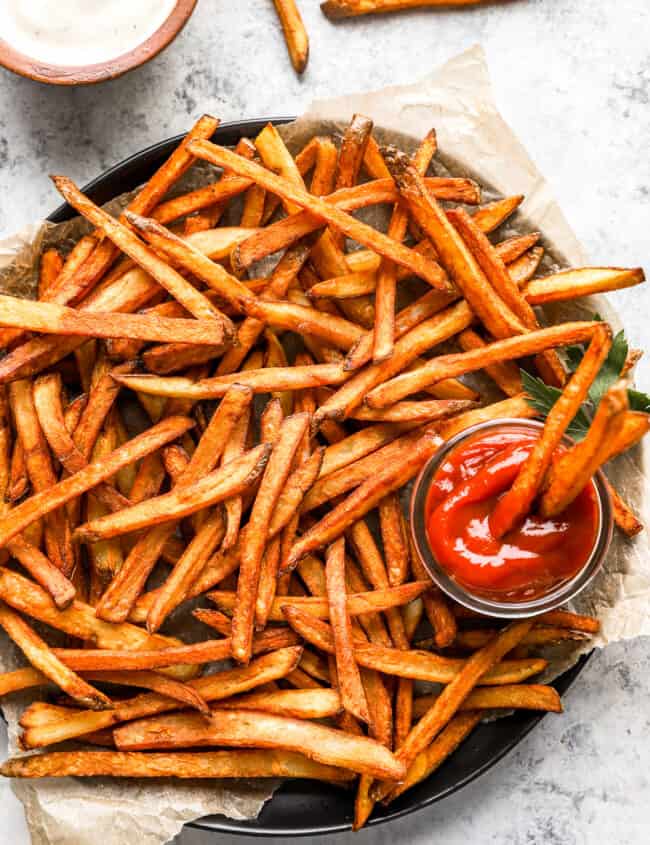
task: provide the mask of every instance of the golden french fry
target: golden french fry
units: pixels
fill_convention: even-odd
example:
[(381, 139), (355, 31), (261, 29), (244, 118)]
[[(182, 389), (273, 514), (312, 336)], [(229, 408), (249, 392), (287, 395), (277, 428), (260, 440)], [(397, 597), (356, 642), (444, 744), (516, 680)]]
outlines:
[[(522, 387), (519, 369), (512, 361), (502, 361), (486, 366), (484, 370), (507, 396), (516, 396), (522, 392)], [(460, 333), (458, 337), (458, 343), (463, 351), (483, 349), (488, 345), (479, 334), (470, 328)]]
[(7, 760), (0, 769), (0, 774), (10, 778), (71, 777), (123, 777), (220, 778), (305, 778), (345, 784), (354, 777), (350, 771), (313, 761), (301, 754), (284, 751), (239, 749), (234, 751), (147, 753), (112, 751), (78, 751), (56, 752)]
[(60, 252), (54, 248), (49, 248), (42, 253), (39, 268), (38, 291), (38, 300), (43, 299), (48, 288), (53, 288), (63, 267), (63, 258)]
[(368, 706), (358, 667), (354, 658), (354, 654), (351, 623), (346, 598), (345, 567), (345, 541), (341, 537), (328, 549), (326, 565), (326, 579), (328, 608), (334, 636), (336, 664), (337, 684), (343, 708), (362, 721), (369, 722), (370, 718)]
[(274, 4), (280, 20), (291, 61), (295, 71), (299, 74), (303, 73), (307, 65), (309, 54), (309, 43), (308, 36), (295, 0), (274, 0)]
[(333, 20), (344, 18), (356, 17), (368, 14), (390, 13), (402, 10), (417, 8), (435, 8), (449, 6), (465, 6), (478, 5), (486, 0), (322, 0), (321, 9), (326, 16)]
[(597, 323), (586, 351), (577, 369), (547, 416), (542, 434), (533, 447), (510, 488), (498, 502), (490, 518), (491, 528), (496, 537), (500, 537), (522, 519), (529, 510), (534, 498), (544, 485), (554, 452), (559, 444), (566, 429), (577, 412), (611, 347), (612, 330), (607, 324)]
[[(353, 616), (370, 613), (377, 613), (392, 607), (400, 606), (411, 601), (430, 587), (430, 582), (415, 582), (368, 592), (349, 593), (347, 603), (348, 613)], [(296, 607), (318, 618), (329, 619), (329, 605), (325, 597), (289, 596), (277, 596), (273, 602), (269, 616), (269, 622), (284, 622), (283, 607)], [(208, 598), (224, 611), (233, 613), (238, 605), (237, 594), (229, 591), (217, 590), (208, 593)]]
[(399, 780), (405, 770), (403, 765), (395, 763), (392, 754), (380, 744), (368, 738), (352, 735), (313, 723), (265, 713), (242, 710), (225, 711), (214, 710), (210, 722), (187, 715), (161, 716), (132, 723), (116, 729), (114, 735), (118, 750), (128, 750), (184, 747), (211, 745), (277, 748), (305, 753), (318, 762), (342, 767), (380, 777), (392, 777)]
[(59, 609), (64, 609), (70, 605), (74, 598), (76, 593), (75, 587), (59, 568), (52, 563), (37, 547), (27, 542), (21, 537), (16, 537), (7, 544), (7, 549), (12, 557), (16, 559), (38, 584), (45, 589)]
[(435, 399), (433, 400), (407, 401), (399, 402), (390, 407), (379, 409), (373, 409), (363, 406), (352, 411), (350, 416), (353, 419), (371, 422), (410, 423), (429, 423), (447, 418), (476, 406), (476, 402), (465, 399)]
[(286, 526), (297, 512), (305, 496), (314, 483), (319, 474), (325, 449), (321, 447), (312, 453), (288, 478), (278, 499), (269, 524), (268, 533), (268, 539), (272, 538)]
[(510, 217), (523, 201), (523, 195), (514, 195), (487, 204), (477, 210), (473, 216), (474, 221), (479, 228), (487, 234), (493, 231)]
[[(524, 709), (541, 710), (560, 713), (563, 709), (560, 697), (556, 690), (550, 686), (539, 684), (516, 684), (493, 687), (480, 687), (472, 691), (464, 701), (461, 707), (461, 711), (489, 709)], [(435, 696), (427, 696), (417, 697), (414, 702), (413, 712), (414, 718), (421, 718), (435, 702)]]
[(396, 586), (405, 582), (408, 576), (409, 562), (409, 553), (406, 536), (403, 528), (401, 507), (399, 498), (395, 492), (381, 499), (378, 506), (382, 542), (386, 559), (388, 579), (391, 586)]
[(637, 285), (645, 281), (644, 271), (640, 268), (628, 269), (616, 268), (587, 267), (576, 269), (566, 270), (529, 282), (524, 289), (524, 294), (528, 302), (532, 305), (540, 305), (550, 302), (561, 300), (566, 300), (611, 291), (618, 290)]
[(247, 490), (262, 473), (267, 462), (270, 450), (267, 445), (261, 444), (225, 466), (213, 471), (195, 483), (178, 484), (170, 493), (161, 495), (79, 526), (74, 533), (77, 540), (90, 543), (149, 527), (159, 525), (182, 518)]
[(515, 359), (540, 352), (552, 347), (588, 341), (603, 324), (598, 322), (569, 322), (493, 342), (483, 348), (463, 353), (440, 356), (429, 361), (417, 370), (402, 374), (376, 388), (365, 398), (369, 406), (375, 408), (388, 406), (408, 395), (438, 381), (481, 369), (490, 364)]
[(332, 689), (315, 688), (311, 689), (281, 690), (269, 692), (260, 691), (237, 697), (219, 703), (219, 709), (239, 709), (260, 711), (297, 718), (310, 719), (318, 719), (332, 717), (338, 715), (342, 708), (341, 699), (337, 691)]

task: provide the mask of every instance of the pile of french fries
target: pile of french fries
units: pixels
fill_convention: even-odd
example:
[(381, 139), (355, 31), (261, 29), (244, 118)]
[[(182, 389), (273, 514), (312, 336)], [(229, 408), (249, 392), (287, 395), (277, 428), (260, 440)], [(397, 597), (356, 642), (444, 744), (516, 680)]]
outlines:
[[(514, 196), (481, 206), (480, 187), (471, 180), (427, 175), (436, 152), (435, 132), (424, 138), (412, 158), (393, 148), (379, 149), (370, 119), (356, 114), (339, 140), (316, 136), (293, 157), (272, 124), (231, 151), (209, 141), (219, 121), (204, 116), (116, 220), (61, 176), (53, 179), (64, 198), (95, 227), (64, 257), (52, 248), (42, 255), (37, 302), (0, 295), (0, 409), (0, 624), (30, 664), (0, 676), (0, 696), (52, 684), (55, 692), (25, 709), (20, 720), (24, 749), (49, 748), (69, 739), (87, 743), (88, 750), (56, 751), (10, 760), (0, 769), (5, 776), (298, 777), (356, 786), (355, 828), (363, 826), (377, 801), (389, 802), (434, 771), (475, 727), (486, 709), (562, 710), (554, 688), (529, 682), (548, 665), (536, 648), (596, 633), (598, 621), (559, 610), (503, 628), (452, 603), (434, 587), (411, 542), (398, 494), (445, 440), (479, 421), (536, 415), (523, 393), (516, 359), (533, 356), (540, 374), (562, 392), (499, 517), (502, 532), (537, 500), (545, 514), (558, 513), (601, 464), (630, 446), (648, 429), (648, 415), (629, 410), (623, 383), (609, 390), (585, 439), (553, 464), (552, 455), (609, 349), (610, 328), (595, 321), (541, 328), (533, 306), (639, 284), (642, 271), (583, 267), (534, 280), (543, 252), (537, 233), (488, 239), (523, 200)], [(169, 190), (198, 158), (220, 168), (211, 184), (169, 200)], [(186, 643), (166, 633), (171, 615), (190, 610), (206, 631), (202, 642)], [(505, 399), (488, 405), (458, 377), (481, 370), (502, 389)], [(372, 228), (350, 212), (382, 203), (393, 207), (387, 232)], [(590, 344), (576, 372), (569, 380), (556, 348), (571, 343)], [(619, 497), (616, 520), (631, 535), (641, 526)], [(398, 309), (397, 293), (417, 276), (424, 292)], [(32, 619), (66, 636), (55, 648), (35, 630)], [(419, 695), (416, 681), (441, 684), (442, 693)], [(456, 340), (461, 351), (439, 356), (437, 346)], [(225, 660), (231, 668), (205, 675), (206, 665)], [(239, 225), (219, 225), (225, 213), (239, 213)], [(287, 340), (300, 348), (290, 364)]]

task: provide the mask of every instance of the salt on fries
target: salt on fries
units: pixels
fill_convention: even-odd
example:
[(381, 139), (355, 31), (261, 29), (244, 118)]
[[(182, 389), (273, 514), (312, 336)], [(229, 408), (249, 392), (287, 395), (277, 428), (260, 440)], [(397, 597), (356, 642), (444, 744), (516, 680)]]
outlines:
[[(0, 624), (32, 665), (0, 675), (0, 696), (53, 683), (76, 707), (34, 701), (21, 716), (23, 747), (37, 750), (75, 738), (97, 750), (53, 751), (3, 764), (4, 776), (226, 777), (303, 777), (346, 785), (358, 778), (354, 828), (362, 827), (379, 799), (388, 801), (431, 774), (478, 724), (485, 709), (562, 711), (556, 690), (533, 680), (548, 664), (534, 649), (588, 637), (598, 632), (598, 620), (558, 610), (504, 628), (488, 627), (435, 588), (413, 546), (398, 494), (443, 443), (478, 422), (535, 416), (516, 362), (531, 356), (557, 395), (541, 435), (491, 519), (497, 535), (507, 531), (534, 507), (551, 516), (563, 511), (600, 467), (639, 441), (648, 429), (650, 416), (631, 407), (626, 380), (636, 358), (633, 351), (604, 394), (583, 440), (555, 459), (555, 449), (586, 397), (610, 349), (611, 331), (597, 320), (542, 327), (532, 307), (641, 284), (641, 269), (576, 268), (534, 278), (544, 253), (539, 233), (487, 237), (514, 213), (524, 198), (514, 195), (480, 206), (480, 188), (473, 180), (426, 175), (437, 144), (432, 131), (411, 155), (377, 145), (369, 118), (355, 114), (337, 146), (330, 137), (314, 137), (294, 156), (272, 124), (231, 151), (209, 141), (219, 121), (204, 117), (116, 220), (61, 176), (54, 179), (59, 192), (95, 227), (66, 255), (49, 248), (40, 259), (38, 301), (0, 296), (0, 339), (8, 350), (0, 365)], [(192, 610), (207, 632), (202, 642), (187, 644), (163, 633), (171, 613), (201, 597), (213, 605)], [(294, 3), (277, 1), (293, 64), (301, 73), (307, 61), (307, 39)], [(197, 158), (223, 168), (214, 183), (168, 200), (167, 192)], [(493, 380), (506, 397), (489, 405), (459, 378), (477, 370)], [(328, 2), (325, 13), (340, 16), (414, 5), (409, 3)], [(81, 640), (84, 648), (53, 648), (35, 632), (29, 618)], [(360, 221), (353, 212), (382, 203), (393, 205), (387, 234)], [(631, 536), (643, 526), (612, 487), (615, 521)], [(586, 348), (572, 375), (566, 372), (558, 349), (579, 344)], [(240, 225), (216, 226), (226, 209), (241, 196)], [(268, 276), (247, 277), (253, 263), (282, 253)], [(416, 298), (399, 295), (409, 289), (411, 275), (430, 285)], [(206, 664), (228, 658), (235, 663), (217, 674), (202, 674)], [(270, 393), (257, 431), (253, 399)], [(440, 695), (418, 695), (420, 681), (442, 684)], [(129, 698), (111, 699), (115, 684), (139, 690)], [(289, 334), (305, 346), (292, 360), (287, 354)], [(379, 529), (375, 538), (366, 519), (376, 509)], [(432, 633), (416, 639), (422, 620)], [(137, 425), (126, 412), (135, 400)], [(454, 341), (461, 351), (438, 350)]]

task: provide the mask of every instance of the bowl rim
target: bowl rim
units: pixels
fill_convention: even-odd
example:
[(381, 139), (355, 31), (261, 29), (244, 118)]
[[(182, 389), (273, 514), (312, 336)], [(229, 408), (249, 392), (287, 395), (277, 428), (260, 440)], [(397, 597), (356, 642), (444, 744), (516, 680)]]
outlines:
[[(431, 477), (443, 459), (461, 443), (480, 432), (497, 428), (517, 426), (542, 431), (545, 424), (538, 420), (523, 418), (498, 418), (479, 423), (460, 432), (442, 444), (423, 466), (414, 483), (410, 499), (410, 512), (409, 527), (416, 551), (435, 584), (448, 596), (465, 607), (486, 616), (503, 619), (530, 618), (558, 608), (573, 599), (586, 588), (601, 569), (611, 543), (614, 522), (611, 498), (603, 472), (599, 469), (592, 479), (598, 504), (598, 529), (592, 550), (581, 569), (569, 579), (561, 583), (548, 593), (527, 601), (503, 602), (477, 595), (451, 577), (436, 560), (427, 539), (425, 512)], [(574, 446), (574, 442), (568, 435), (564, 435), (563, 443)]]
[(118, 77), (149, 62), (170, 44), (182, 30), (194, 11), (198, 0), (176, 0), (176, 4), (167, 18), (155, 32), (139, 45), (117, 57), (99, 63), (71, 66), (52, 64), (35, 59), (17, 50), (8, 42), (0, 37), (0, 66), (16, 74), (35, 81), (53, 85), (69, 86), (94, 84)]

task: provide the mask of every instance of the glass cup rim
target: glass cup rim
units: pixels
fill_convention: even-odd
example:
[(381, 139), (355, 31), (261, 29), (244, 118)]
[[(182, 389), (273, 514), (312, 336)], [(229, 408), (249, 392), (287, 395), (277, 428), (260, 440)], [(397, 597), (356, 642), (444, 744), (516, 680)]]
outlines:
[[(415, 549), (432, 580), (444, 593), (466, 608), (487, 616), (509, 619), (532, 617), (557, 608), (574, 598), (586, 588), (601, 568), (610, 545), (613, 532), (613, 509), (604, 474), (599, 469), (593, 478), (598, 506), (599, 525), (594, 545), (588, 559), (578, 573), (545, 595), (527, 601), (515, 602), (501, 602), (476, 595), (453, 579), (435, 560), (427, 538), (425, 514), (426, 502), (432, 476), (446, 455), (460, 443), (479, 432), (494, 428), (515, 426), (543, 430), (544, 424), (538, 420), (511, 418), (500, 418), (482, 422), (463, 430), (441, 445), (422, 468), (415, 481), (410, 499), (410, 529)], [(568, 445), (574, 445), (574, 441), (566, 434), (562, 441)]]

